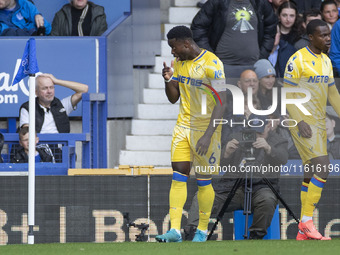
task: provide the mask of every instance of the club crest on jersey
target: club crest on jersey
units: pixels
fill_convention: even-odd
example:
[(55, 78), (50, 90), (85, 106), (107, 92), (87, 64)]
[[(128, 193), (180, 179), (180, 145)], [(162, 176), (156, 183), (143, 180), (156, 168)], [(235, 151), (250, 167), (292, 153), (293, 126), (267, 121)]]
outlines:
[(16, 15), (17, 19), (19, 20), (23, 20), (24, 18), (21, 13), (22, 12), (18, 12)]
[(214, 59), (213, 62), (214, 63), (217, 65), (217, 60)]
[(289, 63), (287, 67), (287, 71), (290, 72), (294, 71), (293, 70), (293, 63)]

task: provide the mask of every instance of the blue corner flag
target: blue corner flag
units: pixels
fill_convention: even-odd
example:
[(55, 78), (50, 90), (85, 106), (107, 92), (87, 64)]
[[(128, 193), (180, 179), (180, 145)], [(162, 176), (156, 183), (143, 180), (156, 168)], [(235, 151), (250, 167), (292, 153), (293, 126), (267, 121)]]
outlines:
[(13, 84), (15, 84), (19, 82), (28, 75), (37, 73), (39, 70), (37, 61), (36, 56), (36, 47), (35, 40), (34, 38), (30, 38), (27, 42), (21, 62), (19, 69), (13, 82)]

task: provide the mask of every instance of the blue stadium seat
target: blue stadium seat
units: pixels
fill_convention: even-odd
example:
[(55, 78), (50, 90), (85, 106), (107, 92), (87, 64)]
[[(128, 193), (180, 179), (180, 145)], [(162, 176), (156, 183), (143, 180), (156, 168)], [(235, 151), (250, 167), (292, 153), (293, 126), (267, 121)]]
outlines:
[[(244, 236), (245, 222), (245, 215), (243, 215), (243, 210), (238, 210), (234, 211), (234, 232), (235, 240), (244, 240), (243, 234)], [(262, 239), (280, 239), (280, 224), (279, 211), (279, 207), (277, 204), (276, 210), (275, 210), (271, 224), (267, 230), (267, 235)], [(251, 213), (249, 216), (248, 227), (250, 227), (252, 223), (253, 217)], [(248, 232), (248, 237), (249, 235), (249, 230)]]

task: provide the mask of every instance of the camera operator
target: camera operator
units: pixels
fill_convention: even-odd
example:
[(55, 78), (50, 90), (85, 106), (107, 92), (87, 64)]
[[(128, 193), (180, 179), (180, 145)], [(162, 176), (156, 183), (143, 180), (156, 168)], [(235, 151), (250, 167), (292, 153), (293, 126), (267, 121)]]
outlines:
[[(252, 181), (252, 192), (251, 207), (253, 215), (253, 222), (249, 229), (250, 234), (249, 239), (262, 239), (267, 233), (267, 229), (270, 225), (277, 203), (277, 198), (261, 177), (261, 173), (254, 173)], [(252, 164), (258, 166), (278, 166), (286, 163), (288, 158), (287, 141), (281, 137), (273, 130), (269, 122), (262, 131), (257, 127), (256, 141), (251, 144), (254, 149), (255, 160)], [(213, 218), (219, 213), (231, 190), (237, 179), (241, 177), (240, 167), (239, 166), (245, 154), (244, 149), (240, 144), (241, 142), (232, 138), (226, 145), (221, 163), (221, 167), (230, 165), (237, 166), (237, 172), (233, 173), (226, 172), (223, 176), (214, 183), (215, 197), (212, 213)], [(245, 195), (244, 184), (241, 184), (237, 190), (227, 209), (228, 212), (243, 209), (244, 205), (244, 199)], [(197, 225), (198, 217), (198, 212), (197, 197), (195, 196), (189, 211), (188, 224), (185, 231)], [(265, 175), (277, 191), (278, 187), (280, 171), (271, 173), (267, 172)]]
[[(270, 118), (262, 116), (256, 116), (248, 111), (246, 107), (247, 103), (245, 99), (245, 116), (231, 116), (240, 121), (241, 119), (256, 119), (265, 123), (260, 127), (250, 128), (254, 133), (253, 141), (243, 141), (251, 137), (247, 131), (249, 128), (239, 126), (233, 127), (224, 124), (222, 132), (222, 146), (221, 169), (229, 169), (223, 167), (236, 166), (236, 171), (226, 171), (222, 177), (214, 181), (215, 198), (211, 216), (215, 218), (220, 211), (237, 179), (245, 177), (245, 173), (240, 171), (241, 167), (245, 167), (250, 165), (259, 167), (262, 166), (279, 166), (286, 163), (288, 159), (287, 140), (278, 135), (276, 132), (277, 125), (271, 125), (275, 122), (268, 121), (267, 124), (265, 120)], [(252, 184), (251, 208), (253, 215), (253, 223), (249, 229), (250, 233), (249, 239), (262, 239), (267, 233), (267, 229), (270, 225), (277, 203), (277, 198), (261, 177), (262, 173), (253, 173)], [(253, 87), (253, 93), (257, 91), (258, 87), (258, 83), (255, 72), (248, 70), (241, 74), (241, 78), (238, 85), (245, 94), (248, 85)], [(198, 218), (198, 214), (197, 195), (194, 196), (189, 212), (188, 221), (185, 231), (187, 235), (197, 226)], [(227, 211), (231, 211), (243, 209), (244, 205), (245, 192), (244, 183), (240, 185), (229, 205)], [(264, 173), (276, 190), (278, 190), (278, 185), (280, 172)], [(243, 159), (248, 157), (249, 150), (256, 160), (244, 163)], [(228, 106), (226, 111), (224, 117), (229, 116), (232, 111), (230, 107), (230, 101), (228, 101)], [(260, 107), (259, 101), (257, 106)]]

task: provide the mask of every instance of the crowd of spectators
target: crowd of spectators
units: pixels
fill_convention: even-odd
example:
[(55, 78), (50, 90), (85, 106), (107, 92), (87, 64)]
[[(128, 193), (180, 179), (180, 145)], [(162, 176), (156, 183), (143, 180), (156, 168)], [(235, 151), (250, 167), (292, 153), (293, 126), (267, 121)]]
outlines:
[[(99, 36), (105, 32), (107, 28), (107, 23), (104, 8), (88, 0), (71, 0), (66, 4), (55, 14), (52, 25), (42, 15), (39, 11), (33, 0), (0, 0), (0, 36)], [(69, 113), (75, 109), (83, 94), (87, 92), (89, 86), (77, 82), (61, 80), (56, 78), (50, 74), (42, 74), (36, 78), (36, 131), (39, 133), (70, 133), (70, 123), (68, 117)], [(11, 149), (9, 161), (13, 163), (25, 163), (28, 159), (28, 102), (22, 104), (19, 111), (19, 145), (14, 144)], [(49, 162), (61, 162), (62, 158), (61, 145), (56, 144), (44, 145), (41, 144), (37, 146), (36, 157), (36, 161)], [(54, 85), (59, 85), (74, 90), (74, 94), (61, 100), (54, 97)], [(0, 142), (0, 153), (4, 143), (4, 140), (1, 133)], [(2, 156), (0, 162), (3, 162)]]
[(55, 14), (52, 25), (47, 21), (39, 11), (33, 0), (0, 0), (0, 36), (34, 36), (38, 35), (67, 36), (99, 36), (105, 32), (107, 28), (106, 15), (103, 7), (95, 4), (93, 2), (86, 0), (70, 0), (70, 3), (66, 4)]
[[(272, 102), (272, 88), (278, 88), (278, 98), (280, 98), (280, 88), (283, 84), (282, 79), (288, 59), (298, 50), (308, 46), (309, 40), (306, 31), (306, 27), (311, 20), (317, 19), (324, 20), (332, 31), (331, 38), (331, 48), (327, 53), (332, 61), (335, 79), (339, 77), (340, 69), (340, 24), (338, 20), (340, 12), (340, 0), (262, 0), (258, 1), (248, 0), (237, 1), (233, 0), (218, 1), (214, 0), (203, 0), (198, 2), (197, 7), (201, 8), (193, 20), (191, 26), (195, 40), (199, 46), (215, 53), (223, 61), (228, 84), (237, 85), (237, 80), (228, 79), (228, 77), (238, 77), (245, 70), (251, 68), (256, 72), (259, 83), (257, 95), (263, 109), (268, 109)], [(277, 132), (288, 140), (288, 153), (290, 159), (300, 159), (290, 135), (289, 129), (279, 126)], [(335, 114), (328, 114), (328, 125), (334, 123), (333, 132), (334, 137), (329, 138), (329, 148), (334, 149), (336, 143), (331, 143), (340, 133), (334, 125), (340, 121)], [(340, 159), (340, 154), (336, 152), (332, 159)], [(281, 120), (290, 116), (280, 116)], [(337, 87), (339, 91), (340, 84), (336, 81)], [(229, 47), (229, 51), (224, 50)]]

